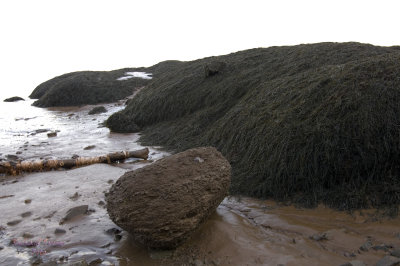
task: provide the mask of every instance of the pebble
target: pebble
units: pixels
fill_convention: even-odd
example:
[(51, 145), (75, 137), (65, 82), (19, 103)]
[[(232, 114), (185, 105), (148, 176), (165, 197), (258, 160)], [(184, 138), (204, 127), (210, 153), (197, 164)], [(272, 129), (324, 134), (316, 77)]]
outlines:
[(88, 205), (80, 205), (82, 206), (77, 206), (68, 210), (65, 216), (60, 222), (60, 224), (63, 224), (65, 222), (67, 222), (78, 216), (86, 214), (88, 211)]
[(7, 225), (12, 226), (14, 226), (20, 223), (22, 220), (14, 220), (9, 222), (8, 221)]
[(22, 237), (24, 238), (28, 238), (29, 239), (34, 237), (35, 236), (29, 233), (23, 233)]
[(28, 211), (29, 212), (25, 212), (21, 214), (19, 215), (24, 218), (28, 217), (32, 215), (32, 212)]
[(66, 230), (60, 228), (56, 228), (54, 232), (54, 234), (58, 235), (61, 234), (65, 234), (66, 232)]

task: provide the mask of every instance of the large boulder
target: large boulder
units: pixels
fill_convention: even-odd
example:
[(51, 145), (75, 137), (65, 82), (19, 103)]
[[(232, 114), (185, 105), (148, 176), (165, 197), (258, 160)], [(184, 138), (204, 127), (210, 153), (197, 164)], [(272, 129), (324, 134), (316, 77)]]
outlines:
[(214, 147), (202, 147), (188, 150), (162, 159), (148, 166), (124, 174), (112, 187), (106, 196), (108, 212), (111, 218), (116, 224), (130, 233), (136, 241), (150, 248), (159, 249), (171, 249), (175, 248), (190, 236), (193, 231), (214, 212), (217, 207), (227, 194), (230, 183), (231, 169), (229, 162)]

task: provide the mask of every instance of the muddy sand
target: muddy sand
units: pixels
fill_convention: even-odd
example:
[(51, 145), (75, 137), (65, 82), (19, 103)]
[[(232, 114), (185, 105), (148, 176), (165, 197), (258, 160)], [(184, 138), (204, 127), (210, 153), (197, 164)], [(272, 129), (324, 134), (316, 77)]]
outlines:
[[(400, 218), (384, 218), (374, 215), (374, 211), (349, 213), (335, 211), (321, 206), (315, 209), (304, 209), (291, 206), (283, 206), (271, 201), (264, 201), (247, 198), (226, 198), (217, 210), (193, 236), (189, 241), (174, 251), (152, 251), (135, 244), (130, 236), (115, 225), (110, 219), (104, 206), (104, 193), (127, 169), (103, 164), (98, 164), (72, 170), (28, 174), (15, 178), (4, 179), (0, 186), (0, 265), (28, 265), (33, 262), (43, 262), (56, 261), (60, 264), (84, 260), (105, 265), (340, 265), (348, 261), (361, 260), (367, 265), (375, 265), (378, 260), (400, 247)], [(86, 213), (60, 224), (69, 209), (88, 204)], [(136, 163), (135, 168), (145, 165)]]

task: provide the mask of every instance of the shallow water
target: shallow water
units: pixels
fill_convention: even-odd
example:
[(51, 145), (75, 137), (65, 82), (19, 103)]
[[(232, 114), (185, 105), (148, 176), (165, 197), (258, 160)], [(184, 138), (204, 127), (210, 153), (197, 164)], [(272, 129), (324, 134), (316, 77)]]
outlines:
[[(111, 114), (124, 108), (124, 100), (117, 103), (103, 105), (107, 109), (106, 113), (91, 115), (87, 113), (95, 106), (46, 108), (39, 108), (31, 106), (33, 100), (10, 103), (0, 102), (0, 158), (5, 159), (6, 155), (16, 155), (22, 159), (59, 158), (66, 159), (76, 154), (80, 156), (97, 156), (116, 151), (129, 150), (135, 150), (142, 147), (137, 144), (138, 134), (124, 134), (110, 133), (109, 129), (101, 125)], [(57, 132), (57, 137), (48, 137), (47, 132)], [(96, 146), (92, 149), (84, 150), (84, 148), (92, 145)], [(36, 134), (36, 130), (48, 130), (48, 131)]]
[[(65, 171), (25, 174), (16, 178), (6, 178), (0, 185), (0, 265), (29, 265), (32, 260), (39, 259), (44, 262), (56, 261), (60, 264), (85, 259), (88, 263), (99, 258), (103, 265), (301, 265), (338, 265), (353, 260), (362, 260), (368, 265), (375, 265), (378, 260), (400, 246), (400, 218), (392, 219), (375, 215), (373, 211), (349, 213), (339, 212), (320, 206), (315, 209), (304, 209), (281, 205), (272, 201), (264, 201), (247, 198), (226, 198), (217, 210), (185, 244), (174, 251), (164, 252), (150, 251), (134, 243), (129, 235), (123, 231), (117, 234), (106, 232), (110, 229), (119, 229), (109, 218), (104, 206), (104, 192), (127, 170), (141, 167), (151, 162), (132, 162), (113, 165), (101, 164)], [(16, 155), (23, 159), (56, 158), (70, 158), (74, 153), (83, 156), (95, 156), (122, 150), (133, 150), (142, 148), (137, 142), (139, 134), (111, 134), (108, 129), (99, 126), (110, 114), (123, 108), (123, 102), (105, 105), (108, 113), (91, 116), (87, 114), (92, 107), (42, 109), (30, 106), (31, 101), (12, 103), (0, 103), (0, 156), (4, 159), (7, 154)], [(91, 212), (75, 221), (59, 224), (69, 208), (87, 204)], [(59, 130), (56, 137), (49, 138), (46, 133), (31, 134), (38, 129)], [(150, 147), (151, 158), (156, 160), (168, 154)], [(64, 234), (54, 234), (57, 228), (65, 230)], [(38, 244), (34, 247), (25, 247), (30, 243)], [(90, 145), (95, 145), (93, 149), (83, 150)]]

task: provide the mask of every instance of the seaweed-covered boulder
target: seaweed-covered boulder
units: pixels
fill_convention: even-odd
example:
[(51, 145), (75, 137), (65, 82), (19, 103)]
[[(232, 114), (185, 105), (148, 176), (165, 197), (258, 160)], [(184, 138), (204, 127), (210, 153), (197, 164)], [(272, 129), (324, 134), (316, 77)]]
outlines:
[(43, 83), (36, 87), (29, 97), (33, 99), (39, 99), (32, 104), (38, 107), (65, 106), (73, 106), (89, 104), (94, 104), (112, 102), (122, 99), (133, 94), (135, 89), (144, 86), (150, 81), (143, 78), (130, 76), (126, 77), (127, 73), (134, 71), (142, 71), (144, 68), (127, 68), (113, 71), (79, 71), (58, 76)]
[[(400, 47), (381, 47), (357, 43), (321, 43), (252, 49), (227, 55), (185, 62), (162, 78), (155, 79), (134, 97), (125, 109), (112, 115), (106, 123), (112, 131), (126, 132), (131, 124), (141, 128), (141, 143), (145, 145), (155, 145), (178, 151), (200, 146), (213, 146), (220, 150), (232, 165), (232, 178), (231, 193), (300, 203), (304, 206), (315, 206), (321, 202), (335, 208), (346, 209), (400, 205), (399, 165), (400, 151), (400, 53)], [(226, 62), (226, 66), (214, 76), (204, 77), (204, 66), (212, 61)]]
[(113, 221), (119, 226), (132, 234), (135, 240), (150, 248), (161, 249), (171, 249), (176, 247), (189, 237), (194, 230), (214, 211), (227, 194), (230, 182), (231, 168), (229, 162), (214, 147), (203, 147), (188, 150), (160, 160), (148, 166), (124, 174), (112, 187), (106, 196), (108, 213)]
[(11, 97), (4, 100), (4, 102), (13, 102), (20, 101), (24, 101), (24, 99), (20, 97), (16, 96), (12, 97)]

